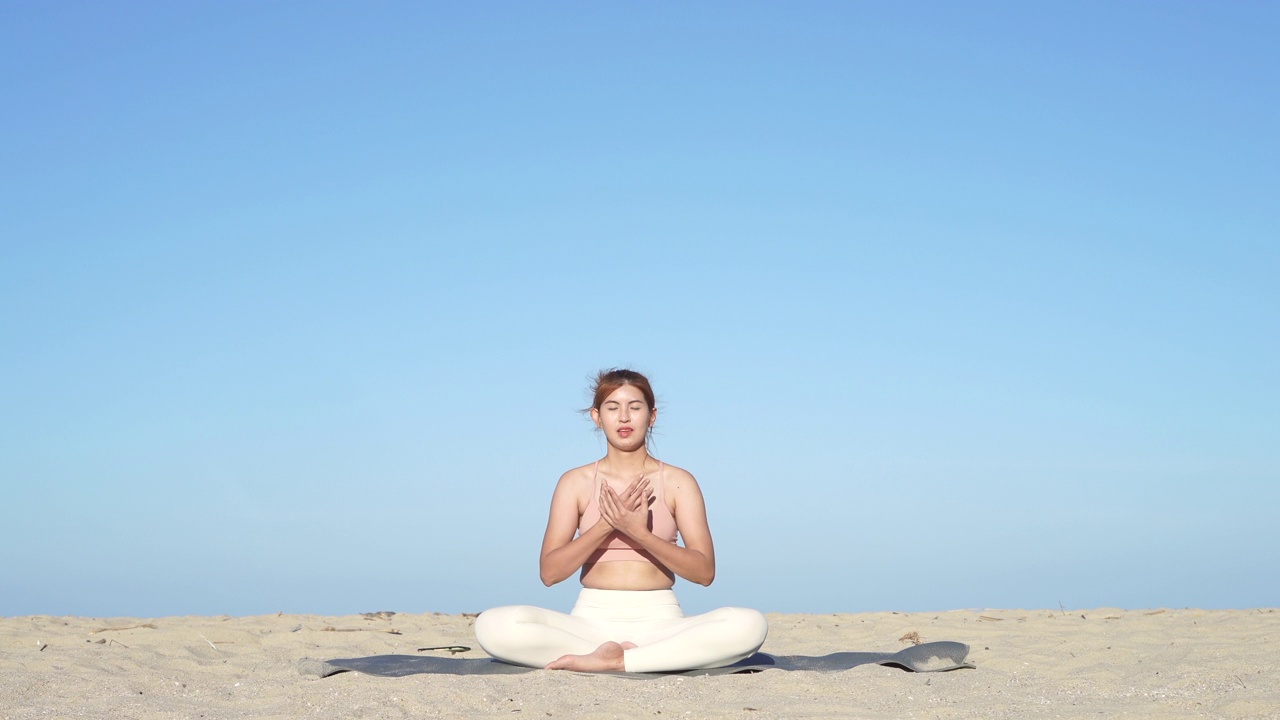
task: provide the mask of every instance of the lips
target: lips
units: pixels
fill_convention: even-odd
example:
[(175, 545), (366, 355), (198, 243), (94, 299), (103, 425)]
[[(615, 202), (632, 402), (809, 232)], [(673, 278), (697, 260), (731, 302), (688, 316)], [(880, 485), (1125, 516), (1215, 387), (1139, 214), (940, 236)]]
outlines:
[(634, 431), (631, 427), (621, 427), (617, 430), (617, 434), (622, 437), (627, 437), (631, 435)]

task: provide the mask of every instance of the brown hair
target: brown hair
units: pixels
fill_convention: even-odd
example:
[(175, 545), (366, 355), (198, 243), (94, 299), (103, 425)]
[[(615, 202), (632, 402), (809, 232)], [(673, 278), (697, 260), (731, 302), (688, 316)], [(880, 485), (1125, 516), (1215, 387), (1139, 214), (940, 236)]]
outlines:
[(597, 374), (592, 392), (592, 405), (587, 411), (599, 409), (607, 397), (621, 387), (629, 385), (635, 387), (640, 390), (646, 401), (650, 410), (656, 410), (656, 399), (649, 381), (645, 376), (638, 372), (628, 369), (613, 368), (601, 371)]

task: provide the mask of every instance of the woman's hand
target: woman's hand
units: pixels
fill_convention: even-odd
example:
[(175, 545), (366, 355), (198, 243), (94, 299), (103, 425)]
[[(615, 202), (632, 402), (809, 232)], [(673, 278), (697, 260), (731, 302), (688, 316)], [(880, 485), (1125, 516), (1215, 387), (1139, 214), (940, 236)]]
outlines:
[(599, 504), (601, 516), (611, 527), (633, 538), (649, 530), (648, 523), (648, 506), (652, 499), (652, 492), (648, 479), (643, 476), (632, 482), (620, 495), (602, 479), (601, 483)]

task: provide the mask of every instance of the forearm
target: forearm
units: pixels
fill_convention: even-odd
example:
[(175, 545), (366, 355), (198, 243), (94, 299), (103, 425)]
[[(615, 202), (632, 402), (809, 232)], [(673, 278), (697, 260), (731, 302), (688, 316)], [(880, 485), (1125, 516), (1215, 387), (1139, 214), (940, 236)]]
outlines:
[(631, 536), (633, 540), (652, 555), (664, 566), (685, 580), (706, 586), (711, 584), (715, 576), (715, 565), (713, 557), (698, 550), (668, 542), (647, 531)]
[(556, 584), (568, 578), (578, 571), (590, 556), (609, 535), (614, 529), (603, 521), (599, 521), (586, 531), (566, 544), (542, 555), (540, 562), (540, 574), (542, 582), (547, 586)]

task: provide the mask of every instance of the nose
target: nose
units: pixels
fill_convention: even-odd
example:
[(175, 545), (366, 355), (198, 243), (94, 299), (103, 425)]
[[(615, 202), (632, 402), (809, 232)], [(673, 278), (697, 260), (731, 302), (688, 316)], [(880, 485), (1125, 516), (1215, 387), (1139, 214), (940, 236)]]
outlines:
[(629, 407), (624, 406), (620, 409), (619, 420), (622, 422), (629, 422)]

